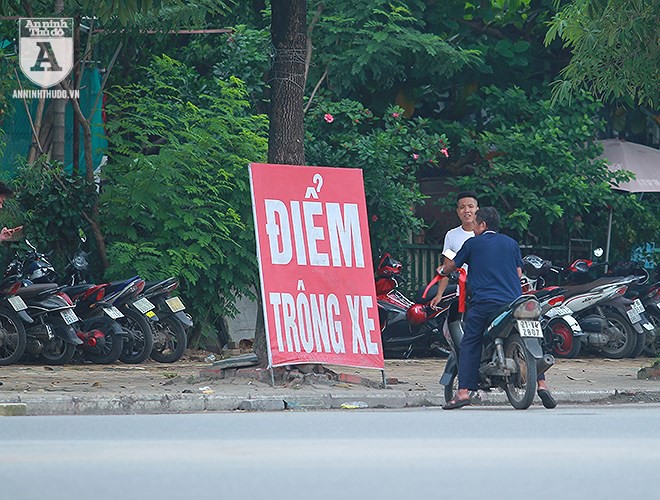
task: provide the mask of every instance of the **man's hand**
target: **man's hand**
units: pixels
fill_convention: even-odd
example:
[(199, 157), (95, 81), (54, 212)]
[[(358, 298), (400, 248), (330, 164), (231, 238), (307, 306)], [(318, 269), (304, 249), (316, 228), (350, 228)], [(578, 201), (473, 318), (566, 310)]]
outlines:
[(0, 231), (0, 241), (11, 241), (17, 239), (22, 231), (23, 226), (19, 226), (14, 228), (9, 229), (4, 227)]

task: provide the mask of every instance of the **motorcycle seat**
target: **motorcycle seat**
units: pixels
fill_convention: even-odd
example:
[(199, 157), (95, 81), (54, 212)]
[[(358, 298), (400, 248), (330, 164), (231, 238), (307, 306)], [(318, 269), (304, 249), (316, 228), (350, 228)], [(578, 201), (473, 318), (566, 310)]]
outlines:
[(595, 288), (601, 286), (617, 283), (625, 284), (626, 280), (625, 278), (619, 278), (600, 278), (590, 282), (584, 284), (572, 285), (566, 285), (565, 288), (566, 292), (565, 295), (569, 297), (583, 293), (587, 293), (591, 291)]
[(62, 290), (63, 292), (72, 297), (75, 297), (96, 286), (97, 285), (91, 284), (82, 284), (78, 285), (74, 285), (65, 287)]
[(165, 288), (172, 285), (177, 282), (177, 278), (171, 277), (164, 280), (158, 281), (148, 281), (145, 283), (145, 287), (143, 291), (145, 295), (154, 290), (151, 289), (158, 288)]
[(58, 289), (58, 285), (51, 283), (47, 284), (35, 284), (19, 288), (16, 292), (16, 295), (18, 295), (25, 299), (28, 299), (36, 296), (45, 291), (50, 290)]

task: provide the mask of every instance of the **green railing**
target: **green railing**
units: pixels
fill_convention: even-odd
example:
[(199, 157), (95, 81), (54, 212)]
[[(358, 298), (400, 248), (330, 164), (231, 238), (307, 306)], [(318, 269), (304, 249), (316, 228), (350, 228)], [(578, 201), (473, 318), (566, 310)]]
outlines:
[[(402, 262), (403, 268), (402, 272), (405, 281), (400, 288), (412, 301), (416, 292), (427, 284), (435, 275), (435, 271), (442, 259), (441, 255), (442, 245), (431, 245), (409, 244), (403, 247), (403, 254), (392, 256)], [(574, 243), (571, 247), (547, 245), (542, 246), (521, 245), (521, 251), (522, 255), (534, 254), (558, 264), (564, 264), (576, 257), (588, 258), (590, 251), (590, 240), (588, 245), (578, 245)]]

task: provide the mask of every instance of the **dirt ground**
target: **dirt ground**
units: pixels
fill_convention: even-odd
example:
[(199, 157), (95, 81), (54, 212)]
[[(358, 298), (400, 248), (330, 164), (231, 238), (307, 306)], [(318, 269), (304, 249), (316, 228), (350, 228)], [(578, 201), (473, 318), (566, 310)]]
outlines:
[[(109, 365), (84, 364), (63, 366), (15, 365), (0, 368), (0, 393), (33, 392), (64, 393), (90, 393), (124, 395), (151, 392), (194, 393), (208, 391), (221, 391), (223, 386), (241, 386), (250, 385), (256, 387), (268, 385), (250, 378), (235, 376), (219, 380), (201, 376), (219, 356), (206, 351), (187, 351), (182, 359), (172, 364), (162, 364), (150, 360), (138, 365), (116, 363)], [(640, 369), (652, 365), (654, 360), (647, 358), (616, 360), (597, 358), (584, 358), (572, 360), (558, 360), (548, 373), (548, 382), (553, 390), (570, 392), (580, 391), (615, 390), (620, 392), (660, 390), (660, 381), (637, 378)], [(441, 390), (439, 378), (444, 368), (445, 359), (385, 360), (385, 373), (391, 385), (401, 390)], [(333, 366), (326, 367), (337, 373), (354, 374), (379, 383), (382, 379), (381, 371)]]

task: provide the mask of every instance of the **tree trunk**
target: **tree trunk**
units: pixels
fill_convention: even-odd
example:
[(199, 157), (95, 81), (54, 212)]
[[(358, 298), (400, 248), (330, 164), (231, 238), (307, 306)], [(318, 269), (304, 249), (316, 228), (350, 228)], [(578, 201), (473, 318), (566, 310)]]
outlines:
[(306, 0), (272, 0), (271, 38), (274, 51), (274, 57), (270, 80), (271, 89), (269, 142), (268, 147), (268, 163), (303, 165), (305, 161), (303, 140), (304, 136), (303, 103), (305, 79), (306, 45)]
[[(304, 122), (303, 103), (305, 79), (306, 47), (306, 18), (307, 4), (306, 0), (271, 0), (271, 38), (274, 51), (274, 56), (270, 79), (271, 94), (270, 103), (270, 122), (268, 152), (268, 162), (272, 164), (284, 164), (301, 165), (305, 164), (304, 145)], [(254, 351), (258, 357), (261, 366), (266, 366), (268, 359), (266, 338), (261, 295), (259, 293)]]
[[(54, 99), (51, 104), (50, 109), (52, 114), (53, 122), (52, 134), (53, 134), (51, 154), (50, 156), (52, 160), (64, 163), (65, 159), (65, 114), (67, 99)], [(64, 0), (56, 0), (54, 12), (56, 16), (64, 10)]]

